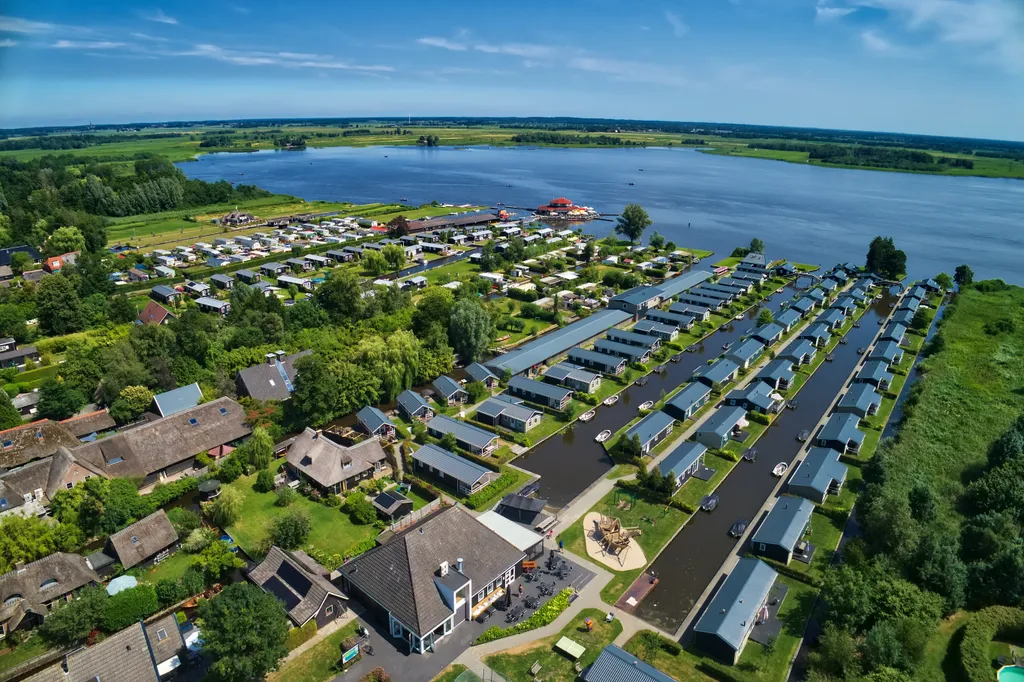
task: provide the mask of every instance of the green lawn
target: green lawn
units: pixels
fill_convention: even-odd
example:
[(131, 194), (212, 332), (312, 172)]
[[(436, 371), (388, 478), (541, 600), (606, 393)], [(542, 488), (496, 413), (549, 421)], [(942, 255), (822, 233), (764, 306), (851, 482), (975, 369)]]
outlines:
[(716, 488), (737, 463), (708, 451), (705, 455), (705, 466), (716, 470), (709, 481), (703, 481), (692, 477), (686, 481), (674, 497), (676, 501), (694, 508), (698, 506), (702, 498)]
[(722, 259), (714, 263), (713, 262), (713, 267), (733, 267), (739, 264), (743, 259), (742, 257), (734, 256), (730, 256)]
[(914, 679), (918, 682), (934, 682), (938, 680), (958, 680), (961, 673), (958, 648), (960, 639), (959, 635), (971, 615), (967, 612), (961, 611), (942, 621), (937, 630), (929, 639), (926, 645), (922, 662), (918, 665)]
[(340, 647), (344, 638), (355, 635), (358, 625), (358, 621), (352, 621), (290, 661), (279, 670), (267, 676), (267, 682), (325, 682), (340, 672), (339, 666), (341, 655)]
[(433, 500), (426, 497), (413, 489), (409, 489), (402, 493), (413, 502), (413, 509), (417, 510), (425, 506)]
[(790, 262), (798, 271), (803, 272), (812, 272), (820, 268), (820, 266), (812, 264), (799, 263), (795, 262)]
[[(569, 638), (585, 647), (585, 651), (578, 661), (583, 668), (594, 662), (604, 647), (613, 642), (623, 629), (618, 619), (605, 623), (605, 612), (597, 609), (584, 609), (557, 634), (543, 639), (528, 647), (511, 653), (501, 653), (488, 656), (482, 660), (488, 667), (506, 677), (511, 682), (531, 682), (536, 678), (529, 672), (534, 663), (541, 663), (539, 678), (545, 680), (572, 680), (577, 677), (573, 660), (553, 648), (562, 636)], [(589, 617), (593, 622), (593, 628), (588, 633), (583, 621)]]
[[(264, 539), (268, 525), (274, 516), (296, 509), (302, 509), (308, 513), (313, 524), (307, 544), (332, 554), (344, 554), (355, 544), (375, 536), (379, 531), (372, 525), (355, 525), (338, 508), (331, 508), (299, 496), (293, 505), (285, 509), (275, 506), (276, 493), (257, 493), (251, 488), (256, 478), (255, 474), (240, 478), (229, 485), (243, 494), (243, 504), (239, 520), (227, 529), (240, 547), (252, 556), (260, 541)], [(280, 467), (283, 463), (283, 458), (274, 465)]]
[[(463, 664), (453, 664), (444, 669), (440, 674), (432, 679), (431, 682), (454, 682), (457, 678), (469, 669)], [(473, 681), (475, 682), (481, 679), (474, 674)]]
[[(7, 649), (4, 653), (0, 654), (0, 674), (12, 669), (17, 666), (36, 657), (46, 653), (49, 649), (40, 637), (36, 635), (30, 635), (26, 641), (12, 648)], [(9, 646), (10, 642), (4, 643)]]
[(150, 582), (155, 585), (159, 580), (164, 579), (176, 580), (190, 567), (195, 556), (180, 549), (168, 558), (153, 567), (146, 569), (144, 573), (140, 576), (141, 580)]
[[(779, 577), (776, 584), (784, 584), (790, 587), (778, 615), (784, 624), (772, 653), (768, 654), (763, 646), (755, 642), (748, 642), (741, 655), (739, 663), (735, 666), (726, 665), (702, 653), (691, 644), (676, 657), (660, 648), (644, 660), (681, 682), (711, 682), (715, 680), (739, 680), (759, 682), (785, 682), (789, 669), (789, 663), (796, 652), (816, 597), (816, 589), (798, 581)], [(639, 644), (639, 632), (627, 642), (624, 648), (642, 659), (646, 653)]]
[(463, 259), (445, 266), (436, 268), (428, 271), (425, 274), (428, 280), (429, 284), (442, 284), (456, 280), (466, 280), (480, 273), (480, 269), (478, 265), (472, 263), (467, 259)]

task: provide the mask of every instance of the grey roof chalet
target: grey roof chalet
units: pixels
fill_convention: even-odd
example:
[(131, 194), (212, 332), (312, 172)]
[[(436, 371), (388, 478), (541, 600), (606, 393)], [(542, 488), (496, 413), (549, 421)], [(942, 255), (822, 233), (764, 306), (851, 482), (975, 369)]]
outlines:
[(920, 299), (912, 298), (908, 297), (904, 297), (898, 307), (898, 310), (909, 310), (913, 312), (916, 312), (920, 306)]
[(765, 382), (759, 381), (755, 381), (747, 384), (744, 388), (731, 391), (726, 397), (727, 400), (733, 399), (739, 401), (746, 401), (755, 407), (760, 408), (764, 411), (771, 409), (778, 401), (775, 396), (775, 390)]
[(702, 444), (692, 441), (686, 441), (675, 448), (659, 462), (659, 470), (662, 475), (672, 475), (675, 479), (683, 472), (687, 471), (699, 458), (707, 452), (707, 447)]
[(752, 281), (739, 279), (731, 277), (721, 277), (716, 283), (720, 286), (732, 287), (733, 288), (745, 292), (749, 291), (753, 285)]
[(543, 397), (551, 401), (560, 402), (573, 391), (547, 382), (538, 381), (521, 376), (515, 376), (508, 383), (509, 389), (527, 392)]
[(901, 358), (903, 353), (898, 344), (893, 341), (880, 341), (875, 346), (870, 353), (868, 357), (869, 360), (884, 360), (890, 363), (895, 363)]
[(837, 408), (843, 411), (854, 411), (860, 413), (866, 413), (870, 405), (881, 406), (881, 396), (877, 393), (872, 385), (868, 383), (854, 383), (841, 398)]
[(13, 360), (19, 360), (23, 358), (30, 357), (38, 355), (38, 349), (34, 346), (26, 346), (23, 347), (0, 353), (0, 363), (7, 363)]
[(765, 345), (756, 338), (748, 338), (738, 343), (727, 351), (727, 357), (735, 361), (740, 360), (744, 362), (749, 362), (764, 352)]
[(178, 535), (169, 520), (164, 510), (161, 509), (109, 536), (109, 541), (119, 561), (125, 569), (129, 569), (145, 561), (178, 541)]
[(919, 299), (924, 300), (927, 295), (927, 290), (923, 285), (917, 284), (910, 288), (907, 292), (906, 296), (909, 298), (915, 298)]
[(908, 327), (912, 324), (915, 315), (913, 311), (906, 309), (901, 309), (894, 312), (891, 318), (892, 322), (901, 324)]
[(697, 381), (693, 381), (687, 385), (674, 396), (666, 402), (666, 407), (671, 407), (681, 414), (689, 414), (694, 407), (706, 399), (710, 394), (712, 389), (707, 384)]
[(235, 280), (228, 275), (219, 273), (213, 275), (210, 277), (211, 281), (215, 282), (222, 285), (229, 285)]
[(258, 277), (258, 273), (248, 269), (241, 269), (236, 271), (237, 276), (246, 280), (252, 280)]
[(669, 327), (673, 330), (680, 327), (689, 328), (693, 323), (694, 317), (681, 313), (666, 311), (659, 309), (652, 309), (645, 312), (645, 319), (637, 323), (634, 327), (635, 330), (642, 330), (645, 328), (640, 325), (654, 323)]
[(777, 499), (774, 505), (763, 522), (751, 538), (752, 545), (767, 544), (781, 546), (791, 551), (800, 540), (814, 510), (814, 503), (807, 499), (787, 496), (782, 496)]
[(847, 295), (842, 295), (835, 300), (829, 308), (841, 310), (848, 314), (856, 309), (857, 303), (856, 299), (854, 297)]
[(732, 429), (745, 417), (747, 411), (743, 408), (738, 406), (732, 407), (723, 406), (715, 411), (700, 427), (701, 431), (713, 433), (724, 437), (731, 433)]
[(856, 414), (848, 413), (833, 413), (828, 420), (818, 436), (818, 440), (836, 441), (844, 444), (850, 442), (862, 443), (866, 435), (857, 428), (860, 419)]
[(839, 461), (840, 453), (830, 448), (820, 447), (815, 447), (810, 449), (790, 480), (789, 485), (796, 488), (805, 488), (815, 491), (820, 495), (820, 499), (824, 499), (833, 481), (844, 482), (848, 470), (847, 466)]
[(486, 381), (488, 379), (496, 380), (499, 378), (490, 370), (485, 366), (477, 362), (469, 364), (466, 368), (466, 372), (471, 381), (480, 382)]
[(882, 360), (868, 360), (864, 365), (860, 372), (856, 375), (856, 379), (860, 382), (878, 383), (883, 381), (891, 385), (894, 376), (888, 371), (888, 363)]
[(457, 440), (468, 443), (480, 448), (485, 448), (498, 437), (491, 432), (451, 418), (445, 415), (438, 415), (428, 423), (428, 431), (433, 431), (442, 434), (453, 433)]
[(622, 310), (605, 309), (538, 338), (508, 353), (497, 357), (485, 364), (499, 375), (507, 368), (513, 374), (518, 374), (537, 365), (605, 332), (612, 327), (631, 318), (630, 313)]
[(758, 372), (757, 377), (763, 379), (776, 383), (781, 379), (790, 382), (794, 379), (793, 363), (785, 359), (775, 359)]
[(800, 338), (788, 344), (778, 355), (776, 359), (785, 359), (790, 360), (795, 363), (801, 362), (803, 357), (807, 355), (812, 357), (816, 353), (816, 349), (813, 343), (809, 339)]
[[(14, 617), (18, 622), (29, 612), (44, 616), (48, 613), (45, 603), (55, 598), (99, 581), (97, 574), (89, 568), (84, 557), (78, 554), (56, 552), (0, 576), (0, 619)], [(15, 622), (10, 628), (17, 627)]]
[(470, 487), (493, 472), (487, 468), (433, 444), (426, 444), (413, 453), (413, 458)]
[(166, 417), (198, 405), (204, 396), (197, 382), (155, 395), (153, 400), (161, 417)]
[(840, 309), (834, 308), (830, 308), (822, 313), (816, 318), (816, 322), (827, 324), (831, 326), (844, 323), (846, 319), (846, 315)]
[(20, 426), (0, 431), (0, 467), (12, 468), (36, 459), (40, 459), (52, 455), (61, 447), (74, 448), (80, 444), (77, 438), (60, 423), (44, 419)]
[(245, 437), (251, 433), (251, 429), (246, 423), (245, 411), (240, 404), (229, 398), (220, 398), (167, 417), (158, 419), (137, 427), (73, 448), (71, 453), (112, 477), (144, 477), (186, 460), (200, 453)]
[(675, 313), (701, 319), (705, 318), (710, 314), (710, 310), (708, 307), (684, 303), (674, 303), (669, 307), (669, 311)]
[(671, 427), (675, 421), (673, 417), (661, 410), (657, 410), (645, 416), (638, 422), (626, 430), (624, 438), (631, 439), (634, 435), (639, 436), (640, 443), (644, 445), (648, 443), (664, 430)]
[(600, 378), (600, 375), (589, 371), (576, 365), (566, 362), (561, 362), (551, 367), (546, 371), (544, 376), (561, 383), (568, 379), (573, 379), (579, 382), (590, 385), (595, 379)]
[(610, 299), (610, 303), (619, 302), (631, 306), (638, 306), (646, 302), (653, 300), (661, 299), (663, 295), (662, 291), (659, 287), (642, 285), (633, 288), (616, 295)]
[(310, 569), (306, 562), (297, 560), (293, 555), (273, 545), (265, 559), (248, 572), (248, 578), (255, 584), (282, 601), (289, 617), (295, 625), (301, 627), (316, 615), (329, 596), (345, 599), (340, 590), (324, 577), (322, 571)]
[(817, 303), (821, 303), (827, 298), (826, 293), (819, 289), (811, 289), (804, 295), (813, 300)]
[(675, 682), (674, 679), (613, 644), (609, 644), (603, 649), (594, 662), (587, 668), (582, 677), (585, 682)]
[[(660, 323), (649, 319), (645, 319), (636, 323), (633, 328), (634, 332), (646, 335), (661, 335), (670, 336), (678, 331), (678, 325), (669, 325)], [(684, 322), (685, 320), (679, 321)]]
[(692, 271), (667, 279), (655, 287), (660, 290), (663, 299), (667, 299), (672, 298), (711, 278), (713, 273), (706, 270), (701, 270), (697, 271)]
[(459, 393), (466, 393), (466, 390), (455, 380), (445, 375), (441, 375), (435, 379), (431, 386), (443, 397), (448, 399)]
[(240, 370), (237, 374), (236, 380), (240, 393), (258, 400), (287, 400), (291, 394), (297, 372), (295, 365), (298, 359), (311, 354), (312, 350), (304, 350), (297, 353), (285, 356), (278, 361), (271, 363), (266, 362)]
[(418, 416), (421, 410), (427, 409), (433, 412), (433, 408), (427, 400), (420, 394), (407, 389), (397, 396), (397, 404), (409, 415)]
[(591, 365), (596, 364), (604, 366), (609, 369), (614, 369), (625, 364), (626, 360), (616, 356), (578, 347), (570, 349), (568, 358), (571, 362), (578, 363), (583, 363)]
[(594, 348), (600, 352), (605, 352), (608, 354), (629, 359), (630, 361), (641, 362), (650, 354), (650, 349), (646, 347), (635, 346), (607, 339), (598, 339), (594, 344)]
[(818, 285), (827, 292), (832, 292), (839, 286), (839, 282), (829, 277), (821, 279)]
[(806, 313), (814, 307), (815, 301), (812, 299), (805, 296), (797, 299), (789, 303), (789, 308), (796, 310), (803, 314)]
[(801, 319), (801, 315), (799, 311), (792, 308), (788, 308), (775, 315), (775, 323), (784, 327), (791, 327)]
[(333, 487), (348, 479), (375, 468), (375, 463), (386, 461), (386, 456), (378, 439), (370, 439), (349, 447), (339, 445), (323, 435), (308, 427), (295, 438), (285, 455), (289, 465), (325, 488)]
[(741, 648), (759, 610), (767, 597), (777, 577), (777, 572), (759, 559), (751, 558), (741, 558), (719, 589), (696, 624), (695, 631), (714, 634), (737, 651)]
[(739, 368), (738, 364), (728, 358), (720, 358), (712, 364), (696, 372), (694, 376), (702, 378), (715, 384), (721, 383), (730, 379)]
[(356, 417), (359, 423), (365, 427), (370, 434), (375, 435), (379, 429), (388, 425), (393, 425), (384, 413), (378, 408), (368, 404), (357, 412)]
[(165, 299), (175, 296), (180, 296), (180, 293), (168, 286), (164, 285), (157, 285), (151, 288), (151, 292)]
[(709, 299), (717, 301), (729, 301), (735, 297), (735, 293), (729, 293), (712, 289), (707, 286), (702, 285), (690, 290), (690, 293)]
[(897, 344), (902, 343), (907, 331), (907, 327), (897, 322), (893, 322), (886, 326), (880, 338), (882, 340), (890, 340), (896, 342)]
[(756, 329), (753, 333), (753, 337), (761, 340), (764, 342), (769, 344), (780, 337), (785, 331), (784, 327), (774, 322), (771, 322)]
[(520, 401), (502, 400), (495, 398), (487, 398), (477, 409), (478, 414), (484, 415), (494, 419), (503, 414), (523, 422), (527, 422), (533, 417), (537, 415), (543, 415), (543, 411), (541, 410), (528, 407)]
[(766, 267), (766, 258), (764, 253), (756, 252), (752, 252), (745, 255), (740, 263), (744, 265), (751, 265), (755, 266)]
[(812, 340), (827, 343), (831, 338), (831, 333), (826, 324), (819, 322), (814, 322), (801, 333), (799, 338)]
[(606, 336), (609, 340), (654, 350), (660, 343), (660, 339), (643, 333), (613, 329), (607, 332)]
[[(443, 600), (435, 582), (442, 562), (449, 563), (449, 577), (472, 580), (474, 593), (525, 557), (523, 553), (459, 507), (450, 507), (413, 526), (390, 541), (353, 559), (339, 569), (351, 583), (408, 627), (423, 635), (451, 616), (452, 611)], [(464, 561), (461, 574), (455, 567), (459, 558)]]

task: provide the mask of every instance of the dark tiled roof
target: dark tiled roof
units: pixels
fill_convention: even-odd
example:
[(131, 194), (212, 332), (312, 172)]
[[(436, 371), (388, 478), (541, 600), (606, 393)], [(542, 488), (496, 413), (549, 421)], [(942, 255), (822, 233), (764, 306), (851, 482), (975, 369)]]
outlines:
[(325, 488), (331, 487), (373, 468), (375, 463), (384, 461), (386, 457), (378, 440), (371, 439), (350, 447), (346, 447), (335, 443), (328, 438), (310, 428), (307, 428), (295, 438), (286, 455), (289, 464)]
[(109, 541), (121, 564), (127, 569), (141, 563), (175, 543), (179, 539), (164, 510), (160, 509), (110, 536)]
[[(291, 392), (288, 387), (288, 381), (294, 385), (296, 374), (295, 364), (298, 359), (311, 354), (312, 350), (304, 350), (297, 353), (286, 356), (278, 363), (270, 364), (266, 362), (238, 371), (236, 381), (239, 385), (240, 392), (258, 400), (286, 400), (290, 397)], [(287, 377), (287, 383), (282, 375), (282, 368)]]
[(282, 600), (290, 618), (297, 626), (302, 626), (316, 615), (328, 596), (344, 598), (340, 590), (322, 576), (322, 571), (309, 569), (305, 563), (298, 561), (287, 552), (273, 545), (265, 559), (248, 573), (248, 578), (267, 592)]
[(373, 549), (342, 566), (340, 570), (352, 583), (409, 627), (424, 635), (453, 613), (444, 602), (434, 581), (441, 563), (449, 562), (449, 577), (455, 570), (457, 559), (464, 559), (462, 575), (472, 580), (474, 592), (481, 589), (523, 558), (524, 554), (457, 506), (451, 507), (432, 516), (379, 547)]

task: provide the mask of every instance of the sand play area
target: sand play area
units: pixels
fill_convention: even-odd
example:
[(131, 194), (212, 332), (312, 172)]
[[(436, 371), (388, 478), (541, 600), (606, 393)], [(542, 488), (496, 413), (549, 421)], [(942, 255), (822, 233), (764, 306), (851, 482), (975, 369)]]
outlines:
[(614, 570), (631, 570), (645, 567), (647, 560), (644, 551), (634, 537), (640, 533), (640, 529), (622, 528), (616, 519), (593, 512), (588, 512), (583, 519), (586, 549), (590, 558)]

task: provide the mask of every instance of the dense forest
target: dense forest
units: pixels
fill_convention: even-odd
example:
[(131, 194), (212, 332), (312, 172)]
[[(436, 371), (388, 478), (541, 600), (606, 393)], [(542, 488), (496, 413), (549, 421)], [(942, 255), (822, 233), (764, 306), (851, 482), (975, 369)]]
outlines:
[[(37, 137), (17, 137), (9, 139), (0, 140), (0, 151), (12, 151), (32, 149), (52, 150), (56, 151), (74, 149), (79, 149), (106, 144), (119, 143), (124, 142), (126, 138), (122, 135), (74, 134), (62, 134)], [(161, 139), (179, 137), (180, 133), (145, 133), (133, 135), (133, 139)]]
[(821, 144), (774, 142), (757, 142), (747, 145), (752, 149), (803, 152), (809, 153), (809, 159), (829, 164), (910, 170), (936, 171), (936, 164), (962, 168), (973, 169), (975, 163), (969, 159), (944, 157), (937, 158), (927, 152), (914, 150), (883, 147), (851, 146)]
[(532, 132), (513, 135), (512, 141), (517, 143), (532, 144), (590, 145), (609, 146), (646, 146), (646, 143), (627, 140), (617, 136), (601, 135), (583, 135), (553, 132)]

